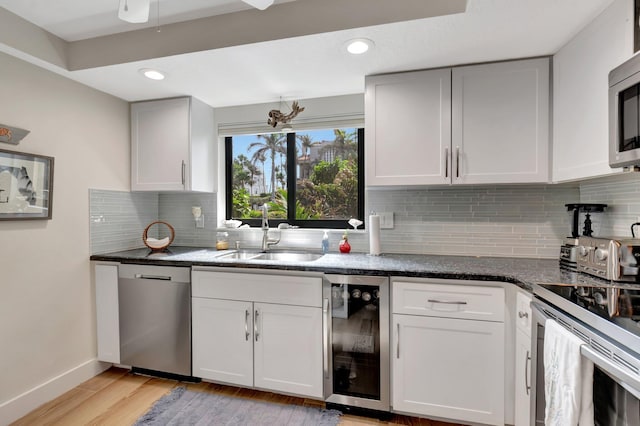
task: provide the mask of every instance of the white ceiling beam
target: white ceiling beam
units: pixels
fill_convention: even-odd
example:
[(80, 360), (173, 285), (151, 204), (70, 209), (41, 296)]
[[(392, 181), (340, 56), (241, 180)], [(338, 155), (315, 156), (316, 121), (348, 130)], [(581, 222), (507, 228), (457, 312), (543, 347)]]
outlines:
[[(33, 62), (38, 62), (43, 61), (56, 67), (67, 69), (67, 53), (68, 43), (62, 39), (29, 22), (5, 9), (0, 6), (0, 51), (20, 57), (26, 60), (33, 58)], [(16, 52), (22, 53), (17, 56)]]
[(398, 7), (399, 0), (299, 0), (292, 2), (277, 4), (263, 11), (254, 9), (171, 24), (161, 25), (161, 31), (151, 28), (76, 41), (69, 44), (68, 64), (71, 71), (183, 54), (309, 35), (426, 18), (465, 12), (467, 0), (401, 0), (402, 7)]

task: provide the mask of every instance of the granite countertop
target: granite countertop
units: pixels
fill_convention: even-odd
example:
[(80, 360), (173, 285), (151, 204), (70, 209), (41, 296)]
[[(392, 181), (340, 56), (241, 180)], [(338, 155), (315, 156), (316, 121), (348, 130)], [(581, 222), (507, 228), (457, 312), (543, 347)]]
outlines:
[(218, 257), (230, 251), (221, 252), (214, 249), (191, 247), (171, 247), (169, 251), (162, 253), (151, 253), (148, 248), (130, 250), (104, 254), (92, 255), (90, 259), (96, 261), (111, 261), (123, 263), (143, 264), (167, 266), (205, 266), (274, 269), (294, 271), (310, 271), (334, 274), (381, 275), (397, 275), (395, 276), (510, 282), (530, 292), (535, 284), (569, 284), (580, 283), (603, 284), (602, 280), (559, 268), (557, 259), (537, 259), (438, 255), (386, 254), (375, 256), (359, 253), (342, 254), (329, 253), (314, 261), (303, 262), (225, 259)]

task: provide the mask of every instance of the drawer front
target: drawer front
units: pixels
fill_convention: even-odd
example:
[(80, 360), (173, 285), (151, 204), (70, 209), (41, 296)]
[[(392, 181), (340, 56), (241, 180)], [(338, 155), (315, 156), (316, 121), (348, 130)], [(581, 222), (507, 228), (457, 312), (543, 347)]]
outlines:
[(516, 324), (517, 328), (523, 332), (528, 336), (531, 336), (531, 319), (532, 313), (530, 304), (531, 298), (528, 294), (518, 291), (516, 298)]
[(393, 313), (415, 315), (503, 322), (504, 320), (505, 300), (504, 289), (500, 287), (491, 287), (476, 285), (459, 285), (437, 284), (426, 282), (406, 282), (399, 280), (393, 282)]
[(317, 277), (286, 275), (272, 275), (260, 273), (235, 273), (194, 270), (192, 274), (192, 296), (197, 297), (259, 302), (318, 307), (322, 306), (322, 277)]

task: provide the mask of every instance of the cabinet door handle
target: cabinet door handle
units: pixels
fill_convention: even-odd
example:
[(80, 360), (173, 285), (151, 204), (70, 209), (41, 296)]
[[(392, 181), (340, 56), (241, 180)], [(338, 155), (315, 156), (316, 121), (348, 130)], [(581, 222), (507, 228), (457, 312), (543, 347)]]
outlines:
[(186, 164), (184, 160), (182, 160), (181, 167), (181, 177), (182, 185), (185, 185), (186, 169)]
[(324, 350), (323, 363), (323, 370), (325, 379), (329, 379), (329, 359), (330, 353), (329, 330), (329, 299), (324, 297), (323, 302), (323, 346)]
[(254, 331), (255, 341), (258, 342), (259, 338), (258, 326), (259, 312), (258, 310), (255, 310), (254, 323)]
[(519, 311), (518, 313), (518, 317), (521, 318), (528, 318), (528, 316), (529, 316), (527, 312), (525, 312)]
[(400, 357), (400, 325), (401, 324), (397, 323), (397, 339), (396, 356), (398, 360)]
[(445, 178), (448, 178), (449, 164), (449, 149), (447, 148), (445, 148)]
[(465, 305), (468, 303), (465, 301), (445, 301), (434, 299), (428, 299), (427, 301), (430, 303), (446, 304), (457, 305)]
[(530, 351), (528, 349), (526, 353), (525, 366), (525, 384), (526, 394), (529, 395), (529, 394), (531, 387), (529, 383), (529, 365), (531, 361)]
[(248, 341), (249, 339), (250, 334), (249, 329), (249, 325), (248, 323), (250, 314), (249, 310), (245, 310), (245, 340)]
[(460, 147), (456, 147), (456, 178), (459, 178), (460, 176)]

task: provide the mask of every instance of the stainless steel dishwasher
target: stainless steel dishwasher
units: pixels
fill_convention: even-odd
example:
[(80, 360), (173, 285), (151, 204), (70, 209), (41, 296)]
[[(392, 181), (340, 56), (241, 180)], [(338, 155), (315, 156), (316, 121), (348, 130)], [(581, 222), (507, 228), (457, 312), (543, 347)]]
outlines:
[(191, 377), (191, 353), (190, 268), (124, 264), (120, 264), (119, 270), (118, 290), (121, 364), (140, 369)]

